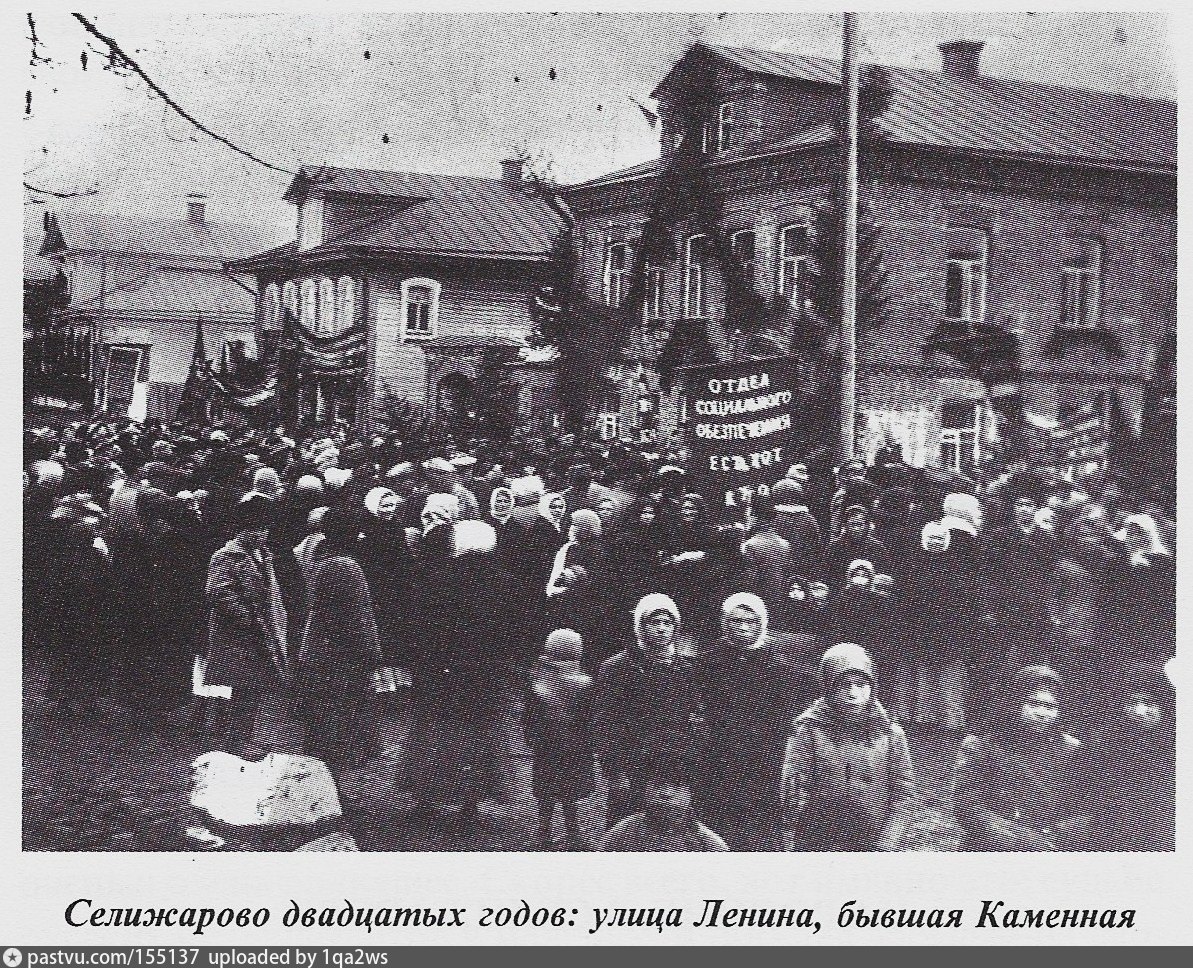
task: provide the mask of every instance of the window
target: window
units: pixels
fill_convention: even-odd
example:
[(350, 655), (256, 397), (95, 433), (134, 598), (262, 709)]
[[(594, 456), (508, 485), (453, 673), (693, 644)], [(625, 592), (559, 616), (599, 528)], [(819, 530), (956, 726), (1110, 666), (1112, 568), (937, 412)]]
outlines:
[(316, 280), (312, 278), (302, 280), (301, 286), (301, 312), (300, 316), (302, 324), (308, 330), (314, 330), (317, 318), (317, 303), (318, 289)]
[(734, 105), (731, 101), (721, 105), (719, 109), (717, 132), (717, 151), (726, 151), (730, 147), (734, 123)]
[(657, 319), (662, 318), (665, 313), (665, 277), (664, 270), (660, 267), (648, 266), (646, 270), (647, 284), (647, 298), (645, 308), (645, 313), (648, 318)]
[(979, 322), (983, 319), (985, 300), (985, 259), (981, 254), (965, 253), (949, 257), (946, 270), (946, 297), (945, 316), (950, 319)]
[(701, 124), (701, 152), (705, 154), (709, 153), (712, 149), (713, 145), (714, 133), (713, 126), (708, 123)]
[(264, 289), (262, 295), (262, 321), (264, 329), (274, 329), (278, 328), (281, 310), (281, 290), (276, 282), (270, 282)]
[(297, 283), (293, 280), (288, 280), (283, 284), (282, 291), (282, 305), (285, 313), (293, 319), (297, 319), (299, 315), (298, 304), (298, 290)]
[(606, 256), (604, 282), (606, 304), (613, 307), (622, 306), (630, 290), (633, 252), (630, 244), (618, 243), (609, 245)]
[(598, 400), (598, 410), (596, 420), (596, 428), (600, 439), (605, 441), (618, 439), (620, 435), (620, 417), (621, 399), (619, 394), (612, 389), (601, 394)]
[(708, 312), (707, 291), (707, 273), (710, 249), (709, 240), (706, 235), (696, 235), (687, 240), (684, 251), (685, 273), (685, 318), (705, 318)]
[(807, 263), (810, 244), (810, 232), (807, 224), (797, 224), (784, 227), (779, 232), (779, 263), (778, 288), (780, 297), (786, 299), (793, 308), (802, 308), (805, 296)]
[(736, 233), (732, 236), (732, 250), (734, 258), (745, 282), (749, 285), (753, 285), (755, 280), (756, 262), (756, 233), (752, 230), (744, 230)]
[(1079, 259), (1064, 268), (1062, 279), (1062, 325), (1070, 328), (1093, 329), (1099, 325), (1103, 254), (1101, 241), (1086, 238), (1082, 243), (1083, 250)]
[(404, 339), (427, 339), (434, 338), (437, 326), (438, 306), (441, 288), (439, 283), (430, 279), (417, 278), (405, 280), (402, 284), (403, 324)]
[(319, 290), (319, 307), (317, 331), (321, 333), (330, 334), (338, 330), (338, 322), (336, 316), (336, 292), (335, 283), (330, 277), (322, 277), (318, 280)]
[(974, 468), (980, 460), (980, 452), (982, 409), (980, 405), (971, 400), (953, 400), (942, 403), (941, 430), (938, 457), (938, 466), (959, 473), (964, 473)]
[(338, 279), (336, 315), (339, 322), (339, 328), (345, 330), (351, 328), (355, 322), (355, 284), (353, 278), (348, 276), (343, 276)]

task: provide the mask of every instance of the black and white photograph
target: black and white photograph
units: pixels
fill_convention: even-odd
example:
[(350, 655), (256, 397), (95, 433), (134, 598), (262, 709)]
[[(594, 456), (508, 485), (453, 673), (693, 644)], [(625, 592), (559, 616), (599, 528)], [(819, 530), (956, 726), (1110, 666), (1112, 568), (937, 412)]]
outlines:
[(20, 848), (24, 853), (583, 852), (1172, 852), (1176, 850), (1177, 432), (1177, 50), (1165, 12), (790, 11), (212, 10), (195, 3), (10, 13), (21, 42), (20, 138), (23, 166), (22, 516), (20, 533), (20, 731)]

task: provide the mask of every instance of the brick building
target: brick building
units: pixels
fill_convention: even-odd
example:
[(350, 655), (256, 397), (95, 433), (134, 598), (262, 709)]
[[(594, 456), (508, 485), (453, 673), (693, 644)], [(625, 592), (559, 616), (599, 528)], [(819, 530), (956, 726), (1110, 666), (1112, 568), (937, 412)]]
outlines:
[[(866, 128), (861, 161), (861, 197), (878, 228), (889, 282), (886, 318), (859, 341), (859, 450), (870, 455), (886, 440), (898, 440), (911, 463), (971, 468), (996, 432), (990, 385), (945, 352), (987, 330), (1004, 330), (1020, 340), (1023, 407), (1045, 422), (1107, 402), (1113, 389), (1126, 419), (1138, 425), (1157, 353), (1176, 325), (1176, 106), (1168, 101), (994, 79), (980, 73), (980, 43), (942, 44), (942, 71), (865, 70), (882, 94)], [(660, 173), (682, 138), (699, 139), (710, 181), (723, 202), (723, 230), (757, 290), (801, 304), (814, 207), (830, 200), (838, 149), (835, 125), (840, 99), (840, 64), (816, 58), (696, 45), (658, 85), (661, 159), (571, 187), (566, 192), (588, 296), (608, 302), (623, 300)], [(725, 330), (722, 282), (706, 241), (678, 223), (666, 263), (649, 269), (644, 313), (681, 327), (698, 318)], [(659, 395), (652, 346), (639, 340), (627, 347), (619, 389), (598, 407), (600, 425), (625, 435), (648, 424), (667, 435), (687, 419), (681, 394)], [(692, 72), (711, 83), (717, 94), (692, 130), (683, 131), (676, 99)]]
[[(331, 168), (303, 169), (283, 197), (296, 207), (296, 238), (286, 245), (232, 263), (231, 270), (256, 275), (260, 293), (256, 323), (264, 347), (277, 346), (287, 314), (297, 323), (298, 375), (285, 406), (305, 423), (337, 419), (376, 423), (400, 399), (428, 409), (433, 414), (448, 415), (467, 408), (483, 353), (493, 347), (523, 347), (532, 327), (531, 300), (544, 281), (564, 218), (522, 175), (521, 163), (505, 162), (501, 179)], [(547, 410), (541, 395), (550, 391), (537, 377), (524, 379), (523, 409), (528, 413)]]

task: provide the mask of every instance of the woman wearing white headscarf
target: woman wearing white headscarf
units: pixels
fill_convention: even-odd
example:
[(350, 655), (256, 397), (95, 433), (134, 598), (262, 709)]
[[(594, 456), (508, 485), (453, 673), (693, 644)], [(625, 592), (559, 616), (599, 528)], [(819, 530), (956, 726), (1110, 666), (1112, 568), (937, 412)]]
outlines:
[(761, 597), (745, 592), (728, 596), (721, 609), (721, 635), (697, 662), (708, 739), (695, 792), (698, 815), (736, 850), (780, 849), (780, 784), (782, 765), (791, 722), (801, 709), (815, 698), (815, 687), (803, 685), (795, 668), (778, 652), (768, 634), (768, 611)]
[(371, 591), (383, 653), (388, 665), (406, 665), (406, 637), (409, 631), (409, 610), (406, 603), (410, 590), (410, 555), (404, 529), (396, 518), (399, 502), (398, 495), (390, 488), (379, 486), (368, 491), (363, 500), (365, 513), (361, 522), (361, 534), (357, 555)]
[(694, 746), (702, 710), (694, 665), (677, 651), (676, 638), (680, 625), (680, 610), (669, 596), (652, 592), (638, 602), (633, 613), (635, 644), (604, 662), (598, 673), (593, 706), (593, 728), (594, 746), (610, 789), (607, 816), (609, 826), (641, 808), (647, 752), (652, 745), (670, 744), (682, 748)]

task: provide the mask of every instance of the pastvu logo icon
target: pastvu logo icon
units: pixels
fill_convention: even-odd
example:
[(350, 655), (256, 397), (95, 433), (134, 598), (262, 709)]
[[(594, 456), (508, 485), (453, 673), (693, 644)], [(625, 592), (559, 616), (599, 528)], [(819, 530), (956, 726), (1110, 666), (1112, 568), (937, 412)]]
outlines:
[(17, 968), (22, 964), (23, 958), (22, 952), (18, 949), (10, 947), (3, 952), (3, 962), (4, 968)]

